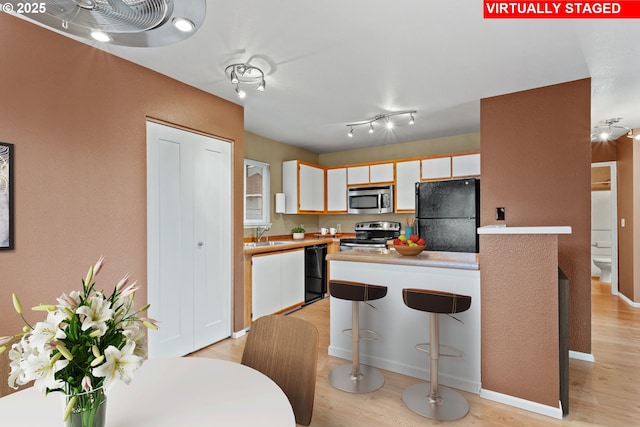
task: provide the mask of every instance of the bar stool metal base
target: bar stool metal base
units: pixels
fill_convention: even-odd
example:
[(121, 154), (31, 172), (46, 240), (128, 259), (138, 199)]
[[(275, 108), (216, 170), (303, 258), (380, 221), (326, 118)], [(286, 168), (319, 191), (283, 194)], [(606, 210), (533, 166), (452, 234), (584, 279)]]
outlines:
[(380, 389), (384, 384), (384, 377), (382, 373), (376, 369), (372, 367), (364, 365), (359, 366), (360, 375), (353, 375), (353, 364), (337, 366), (329, 373), (328, 378), (331, 385), (340, 390), (351, 393), (365, 393), (374, 391)]
[(438, 389), (440, 397), (437, 403), (431, 403), (429, 398), (430, 392), (430, 383), (418, 383), (406, 388), (403, 392), (402, 398), (407, 407), (421, 415), (432, 419), (444, 421), (450, 421), (457, 420), (467, 415), (469, 411), (469, 405), (466, 399), (459, 393), (445, 386), (439, 385)]

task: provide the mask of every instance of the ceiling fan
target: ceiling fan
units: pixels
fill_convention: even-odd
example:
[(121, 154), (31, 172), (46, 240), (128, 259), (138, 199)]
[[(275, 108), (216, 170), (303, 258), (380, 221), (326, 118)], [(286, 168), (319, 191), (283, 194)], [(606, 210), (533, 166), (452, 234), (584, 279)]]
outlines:
[(621, 118), (612, 118), (604, 121), (602, 125), (595, 126), (591, 134), (591, 142), (613, 141), (624, 135), (629, 133), (631, 129), (627, 127), (618, 124)]
[(26, 17), (59, 31), (112, 44), (139, 47), (150, 47), (163, 46), (176, 43), (189, 37), (199, 29), (203, 22), (206, 14), (206, 0), (46, 0), (46, 13), (29, 13)]

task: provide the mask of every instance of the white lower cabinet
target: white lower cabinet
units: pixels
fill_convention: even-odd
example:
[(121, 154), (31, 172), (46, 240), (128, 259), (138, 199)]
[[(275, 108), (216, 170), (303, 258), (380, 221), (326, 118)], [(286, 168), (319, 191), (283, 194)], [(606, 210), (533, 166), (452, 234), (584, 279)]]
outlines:
[(278, 312), (286, 308), (300, 304), (304, 302), (305, 271), (304, 248), (288, 251), (256, 255), (252, 256), (252, 321), (260, 317)]

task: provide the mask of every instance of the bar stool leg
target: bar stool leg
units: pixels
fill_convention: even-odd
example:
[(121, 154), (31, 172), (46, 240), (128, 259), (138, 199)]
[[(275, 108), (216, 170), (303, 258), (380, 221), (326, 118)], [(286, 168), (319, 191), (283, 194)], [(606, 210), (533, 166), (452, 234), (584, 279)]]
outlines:
[(402, 395), (404, 403), (413, 411), (423, 416), (437, 420), (448, 421), (456, 420), (465, 416), (469, 410), (469, 405), (465, 398), (457, 392), (447, 387), (439, 385), (439, 374), (438, 370), (439, 360), (439, 314), (430, 312), (430, 383), (419, 383), (408, 387), (404, 390)]
[(359, 347), (360, 336), (359, 321), (359, 301), (352, 301), (352, 364), (339, 366), (331, 371), (328, 376), (329, 382), (335, 387), (343, 391), (353, 393), (363, 393), (375, 391), (383, 386), (384, 382), (384, 376), (375, 368), (360, 364)]

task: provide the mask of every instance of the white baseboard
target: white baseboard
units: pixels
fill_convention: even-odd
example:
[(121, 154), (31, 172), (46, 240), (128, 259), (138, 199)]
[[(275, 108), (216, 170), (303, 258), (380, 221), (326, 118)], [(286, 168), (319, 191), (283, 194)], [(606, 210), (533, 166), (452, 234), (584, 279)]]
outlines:
[(589, 362), (595, 362), (595, 358), (593, 354), (585, 353), (569, 350), (569, 357), (574, 359), (581, 360)]
[(640, 307), (640, 303), (637, 303), (631, 300), (623, 294), (622, 293), (618, 293), (618, 297), (628, 304), (630, 306), (635, 308), (639, 308)]
[(559, 403), (559, 407), (557, 408), (523, 399), (508, 395), (483, 389), (480, 392), (480, 397), (500, 403), (527, 410), (528, 411), (555, 418), (562, 419), (563, 415), (560, 402)]
[(232, 332), (231, 336), (233, 339), (237, 339), (245, 335), (247, 331), (246, 329), (243, 329), (239, 331)]

